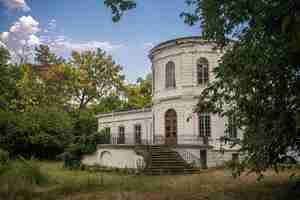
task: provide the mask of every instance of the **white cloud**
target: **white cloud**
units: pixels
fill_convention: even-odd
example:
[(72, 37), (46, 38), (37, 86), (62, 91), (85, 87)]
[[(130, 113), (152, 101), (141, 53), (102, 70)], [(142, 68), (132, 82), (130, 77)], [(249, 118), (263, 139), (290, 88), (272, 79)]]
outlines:
[(106, 51), (112, 51), (118, 49), (122, 47), (122, 45), (114, 44), (110, 43), (112, 42), (105, 41), (101, 42), (97, 41), (91, 41), (79, 43), (80, 42), (74, 42), (66, 40), (55, 43), (58, 45), (66, 49), (67, 50), (73, 50), (81, 52), (87, 50), (95, 50), (98, 48), (100, 48)]
[(23, 16), (19, 18), (19, 20), (12, 25), (9, 30), (11, 33), (15, 33), (19, 35), (23, 35), (34, 34), (40, 31), (39, 24), (35, 19), (30, 16)]
[(25, 11), (23, 12), (28, 12), (30, 11), (30, 7), (27, 4), (25, 0), (0, 0), (0, 2), (1, 2), (7, 7), (12, 10), (20, 10), (18, 9)]
[(63, 35), (59, 35), (59, 36), (52, 37), (46, 36), (41, 37), (42, 42), (50, 46), (51, 50), (58, 54), (62, 54), (64, 55), (69, 54), (73, 51), (83, 52), (84, 51), (89, 50), (93, 51), (99, 48), (108, 52), (111, 52), (123, 47), (123, 45), (121, 44), (115, 44), (109, 41), (94, 41), (78, 42), (71, 39)]
[(36, 45), (40, 43), (40, 39), (37, 35), (41, 30), (39, 26), (39, 22), (36, 21), (33, 17), (29, 16), (21, 16), (16, 22), (12, 24), (8, 31), (0, 33), (0, 41), (2, 41), (8, 48), (12, 54), (14, 59), (18, 60), (17, 59), (16, 55), (21, 53), (25, 53), (24, 51), (24, 47), (28, 48), (28, 52), (29, 54), (32, 48)]
[(98, 47), (108, 52), (114, 51), (122, 47), (122, 44), (115, 44), (109, 41), (91, 41), (81, 42), (75, 41), (65, 36), (61, 35), (57, 35), (54, 30), (56, 28), (56, 20), (52, 19), (47, 25), (47, 29), (54, 31), (46, 32), (40, 27), (39, 22), (30, 16), (21, 16), (16, 22), (11, 25), (7, 31), (0, 33), (0, 41), (6, 45), (10, 51), (14, 60), (19, 61), (19, 56), (25, 53), (27, 54), (24, 56), (31, 55), (31, 59), (28, 61), (32, 61), (32, 54), (35, 46), (41, 44), (45, 44), (49, 46), (52, 51), (58, 55), (63, 56), (69, 56), (72, 51), (77, 51), (81, 52), (86, 50), (90, 50), (95, 51)]

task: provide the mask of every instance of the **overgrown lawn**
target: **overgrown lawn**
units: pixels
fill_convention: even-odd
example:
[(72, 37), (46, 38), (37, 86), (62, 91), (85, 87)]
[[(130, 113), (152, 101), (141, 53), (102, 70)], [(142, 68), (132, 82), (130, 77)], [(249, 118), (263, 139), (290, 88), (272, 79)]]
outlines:
[[(234, 200), (279, 200), (283, 199), (300, 200), (300, 183), (294, 179), (290, 179), (290, 175), (294, 173), (300, 174), (300, 169), (293, 169), (287, 170), (278, 174), (271, 170), (265, 173), (264, 177), (261, 181), (257, 181), (257, 177), (253, 174), (249, 175), (243, 175), (235, 179), (230, 174), (230, 170), (221, 169), (209, 170), (200, 174), (192, 175), (156, 176), (127, 175), (113, 172), (109, 173), (81, 171), (77, 170), (71, 171), (62, 168), (62, 163), (58, 162), (39, 162), (40, 169), (48, 178), (48, 183), (41, 185), (32, 185), (24, 189), (24, 197), (19, 190), (18, 199), (46, 199), (50, 200), (54, 199), (71, 200), (102, 199), (109, 200), (113, 199), (128, 200), (132, 199), (143, 200), (169, 200), (174, 199), (178, 200), (191, 199)], [(2, 194), (6, 200), (10, 200), (10, 197)], [(14, 187), (18, 187), (18, 183), (15, 183)]]

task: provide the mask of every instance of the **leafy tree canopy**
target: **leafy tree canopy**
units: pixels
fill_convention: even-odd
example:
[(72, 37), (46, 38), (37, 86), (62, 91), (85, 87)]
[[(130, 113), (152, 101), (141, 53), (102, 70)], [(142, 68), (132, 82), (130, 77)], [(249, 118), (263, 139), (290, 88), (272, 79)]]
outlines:
[(99, 49), (98, 48), (97, 52), (87, 51), (82, 53), (74, 52), (72, 53), (71, 64), (76, 68), (77, 72), (77, 78), (73, 85), (73, 89), (75, 94), (74, 99), (78, 104), (80, 108), (86, 108), (88, 104), (97, 102), (103, 97), (107, 96), (121, 87), (124, 77), (121, 73), (122, 67), (118, 65), (113, 61), (111, 56), (107, 56), (106, 53)]

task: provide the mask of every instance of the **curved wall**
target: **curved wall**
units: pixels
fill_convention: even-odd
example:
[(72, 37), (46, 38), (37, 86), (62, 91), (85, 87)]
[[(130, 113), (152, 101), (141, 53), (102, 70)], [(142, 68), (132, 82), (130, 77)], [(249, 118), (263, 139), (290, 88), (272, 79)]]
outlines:
[[(208, 84), (198, 84), (197, 77), (197, 60), (201, 58), (207, 59), (209, 66), (209, 80), (210, 82), (214, 80), (214, 76), (212, 70), (218, 65), (218, 61), (222, 55), (221, 51), (217, 49), (215, 44), (203, 40), (199, 37), (189, 37), (187, 38), (180, 38), (175, 40), (171, 40), (160, 44), (152, 49), (149, 56), (152, 63), (152, 71), (154, 76), (153, 87), (153, 102), (154, 124), (154, 134), (164, 136), (165, 134), (165, 124), (164, 120), (165, 112), (169, 109), (174, 109), (176, 112), (178, 117), (177, 122), (177, 130), (178, 143), (180, 144), (188, 142), (186, 138), (190, 136), (198, 136), (198, 116), (192, 112), (197, 101), (196, 97), (200, 95), (202, 91)], [(212, 138), (216, 138), (224, 134), (225, 125), (224, 120), (216, 116), (211, 116), (211, 128)], [(166, 64), (171, 61), (175, 63), (175, 72), (176, 88), (166, 88)]]

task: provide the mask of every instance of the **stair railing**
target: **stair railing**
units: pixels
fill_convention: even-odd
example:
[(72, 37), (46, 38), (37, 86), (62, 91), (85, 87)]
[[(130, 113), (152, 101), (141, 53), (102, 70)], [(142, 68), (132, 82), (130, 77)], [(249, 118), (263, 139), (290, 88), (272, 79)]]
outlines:
[(192, 163), (194, 161), (200, 161), (200, 157), (198, 156), (197, 156), (191, 152), (183, 149), (180, 149), (179, 152), (178, 152), (180, 156), (182, 156), (183, 159), (188, 163)]

